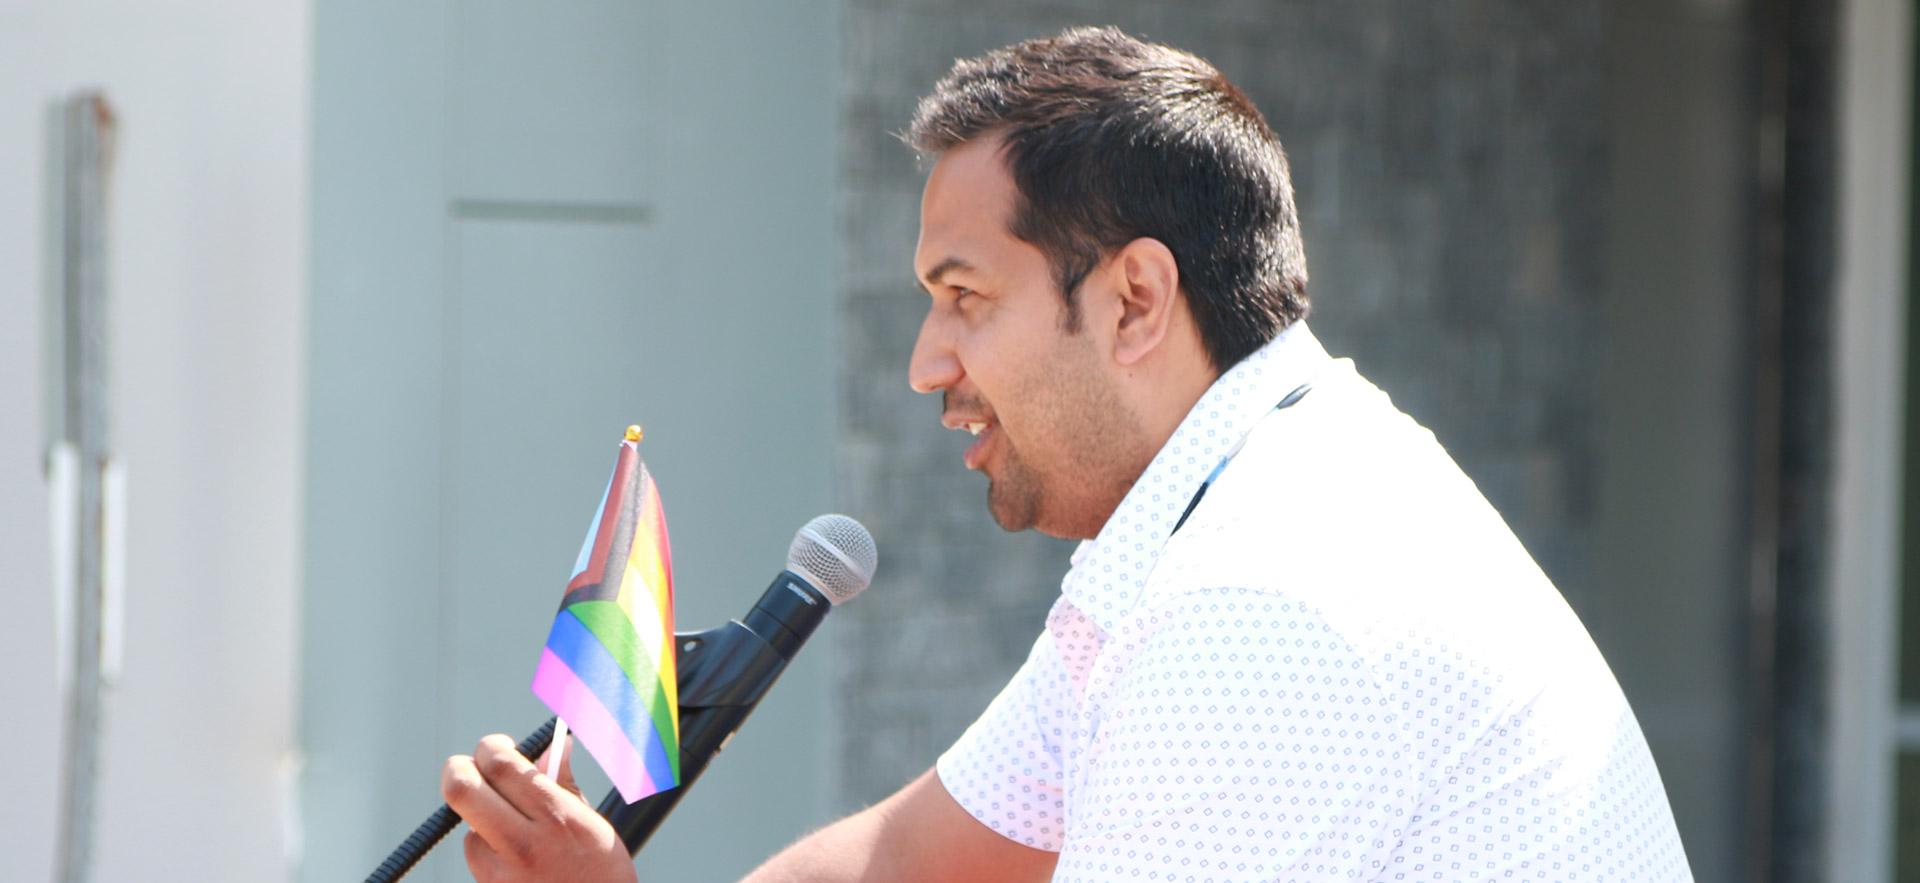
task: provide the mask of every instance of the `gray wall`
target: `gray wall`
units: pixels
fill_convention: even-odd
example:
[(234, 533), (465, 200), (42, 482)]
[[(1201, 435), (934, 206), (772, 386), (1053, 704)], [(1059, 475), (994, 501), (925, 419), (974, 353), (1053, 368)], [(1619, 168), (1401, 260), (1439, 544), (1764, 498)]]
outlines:
[(1747, 457), (1748, 314), (1753, 284), (1753, 164), (1745, 148), (1757, 137), (1751, 68), (1755, 50), (1750, 11), (1737, 4), (1635, 2), (1617, 5), (1608, 55), (1612, 184), (1604, 195), (1612, 218), (1599, 381), (1602, 392), (1598, 480), (1600, 516), (1592, 539), (1599, 593), (1581, 612), (1626, 688), (1659, 761), (1694, 869), (1703, 880), (1747, 877), (1741, 826), (1748, 810), (1747, 721), (1752, 683), (1745, 673)]
[[(832, 351), (834, 77), (837, 18), (831, 4), (641, 4), (612, 0), (533, 5), (502, 0), (417, 4), (316, 4), (312, 367), (302, 739), (307, 747), (304, 880), (362, 876), (436, 804), (439, 761), (491, 731), (528, 732), (546, 716), (526, 688), (567, 574), (628, 422), (648, 427), (642, 451), (659, 482), (673, 532), (679, 627), (693, 631), (742, 614), (781, 567), (793, 530), (832, 505)], [(640, 869), (649, 880), (730, 879), (826, 816), (833, 723), (826, 704), (828, 653), (817, 648), (799, 661), (645, 853)], [(432, 857), (423, 879), (465, 879), (457, 843)], [(586, 774), (582, 784), (597, 801), (606, 780)], [(831, 626), (814, 643), (842, 638)]]
[(1643, 716), (1701, 880), (1729, 879), (1735, 871), (1738, 724), (1734, 472), (1740, 461), (1734, 339), (1745, 234), (1738, 8), (1517, 2), (1215, 3), (1096, 2), (1040, 5), (999, 0), (852, 3), (846, 15), (841, 176), (844, 206), (842, 475), (848, 508), (873, 523), (886, 557), (886, 593), (857, 609), (858, 638), (837, 688), (849, 731), (864, 734), (844, 748), (842, 806), (871, 802), (925, 768), (976, 714), (1023, 657), (1066, 568), (1067, 544), (1000, 533), (985, 514), (983, 484), (957, 465), (963, 439), (937, 427), (938, 403), (906, 390), (904, 366), (924, 305), (909, 276), (921, 171), (891, 135), (953, 59), (1078, 23), (1109, 23), (1207, 56), (1252, 95), (1288, 146), (1302, 209), (1317, 333), (1437, 433), (1584, 617)]

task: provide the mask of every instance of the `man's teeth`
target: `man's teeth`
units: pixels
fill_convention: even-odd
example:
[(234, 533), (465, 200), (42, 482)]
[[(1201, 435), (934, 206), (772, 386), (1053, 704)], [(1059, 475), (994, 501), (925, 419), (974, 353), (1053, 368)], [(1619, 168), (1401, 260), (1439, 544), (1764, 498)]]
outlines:
[(971, 435), (978, 436), (988, 425), (986, 422), (971, 422), (964, 425), (966, 429)]

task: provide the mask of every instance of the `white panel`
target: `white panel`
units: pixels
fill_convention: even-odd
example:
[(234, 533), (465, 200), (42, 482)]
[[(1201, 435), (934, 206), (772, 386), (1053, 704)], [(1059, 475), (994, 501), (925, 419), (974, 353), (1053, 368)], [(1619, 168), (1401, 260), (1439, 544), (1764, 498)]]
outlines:
[(306, 301), (309, 5), (228, 0), (158, 4), (135, 0), (96, 0), (87, 3), (13, 2), (0, 7), (0, 205), (0, 409), (0, 577), (9, 605), (0, 625), (0, 718), (15, 724), (17, 761), (0, 774), (0, 879), (49, 880), (57, 801), (59, 719), (49, 658), (53, 634), (39, 411), (40, 276), (49, 231), (41, 227), (45, 104), (82, 86), (103, 90), (118, 110), (122, 139), (112, 182), (109, 279), (113, 431), (127, 474), (124, 676), (107, 701), (93, 880), (277, 880), (289, 876), (284, 772), (293, 749), (304, 365), (301, 321)]

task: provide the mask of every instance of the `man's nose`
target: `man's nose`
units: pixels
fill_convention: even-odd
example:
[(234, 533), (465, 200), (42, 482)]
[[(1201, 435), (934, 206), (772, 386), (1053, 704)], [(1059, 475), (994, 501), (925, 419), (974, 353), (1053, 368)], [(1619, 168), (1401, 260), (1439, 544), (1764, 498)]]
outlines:
[(909, 386), (918, 393), (931, 393), (947, 388), (958, 382), (963, 372), (936, 314), (931, 309), (921, 325), (909, 363)]

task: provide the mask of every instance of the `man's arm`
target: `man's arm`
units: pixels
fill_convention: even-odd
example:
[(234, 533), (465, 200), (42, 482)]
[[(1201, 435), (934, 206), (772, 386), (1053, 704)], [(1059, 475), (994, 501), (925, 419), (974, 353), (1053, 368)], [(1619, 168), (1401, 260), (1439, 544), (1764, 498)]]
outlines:
[[(970, 881), (1046, 881), (1058, 854), (1017, 844), (979, 823), (952, 799), (931, 770), (884, 801), (803, 838), (749, 876), (750, 883), (843, 883), (908, 880), (947, 883)], [(633, 880), (634, 867), (617, 835), (580, 795), (572, 780), (569, 755), (556, 783), (518, 753), (509, 737), (496, 734), (482, 740), (472, 756), (451, 757), (442, 770), (442, 790), (450, 805), (473, 827), (465, 843), (469, 867), (479, 881)]]
[(1044, 881), (1050, 877), (1058, 854), (1016, 843), (978, 822), (950, 796), (934, 771), (930, 770), (887, 799), (799, 840), (747, 877), (745, 883), (845, 883), (910, 880), (932, 883), (962, 883), (966, 881)]

